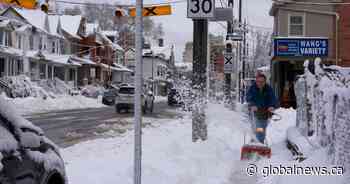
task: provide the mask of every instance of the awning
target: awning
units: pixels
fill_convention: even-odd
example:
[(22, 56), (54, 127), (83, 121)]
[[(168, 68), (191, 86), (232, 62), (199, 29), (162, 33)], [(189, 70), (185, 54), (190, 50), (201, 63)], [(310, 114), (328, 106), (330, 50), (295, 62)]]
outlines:
[(80, 64), (91, 65), (96, 65), (96, 63), (89, 59), (85, 58), (78, 57), (76, 56), (72, 56), (71, 59), (72, 60), (78, 61)]
[(81, 66), (81, 64), (73, 59), (71, 59), (72, 55), (64, 55), (50, 54), (46, 54), (36, 51), (28, 51), (26, 55), (27, 57), (39, 60), (44, 60), (51, 63), (56, 64), (63, 65), (80, 66)]
[(122, 65), (116, 64), (118, 63), (113, 63), (113, 67), (114, 66), (119, 69), (121, 70), (119, 71), (127, 72), (131, 72), (132, 74), (133, 71)]

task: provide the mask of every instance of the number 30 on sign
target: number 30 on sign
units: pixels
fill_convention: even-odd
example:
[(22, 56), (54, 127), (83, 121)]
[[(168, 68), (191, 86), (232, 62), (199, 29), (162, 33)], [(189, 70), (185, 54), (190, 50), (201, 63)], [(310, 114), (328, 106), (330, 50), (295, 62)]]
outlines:
[(187, 17), (190, 18), (204, 19), (209, 18), (213, 18), (215, 15), (214, 10), (215, 12), (215, 0), (188, 0), (187, 13)]

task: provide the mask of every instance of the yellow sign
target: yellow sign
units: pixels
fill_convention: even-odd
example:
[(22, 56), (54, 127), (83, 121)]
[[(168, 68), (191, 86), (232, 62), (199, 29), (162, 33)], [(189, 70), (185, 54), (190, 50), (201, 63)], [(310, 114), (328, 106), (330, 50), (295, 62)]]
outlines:
[[(169, 5), (164, 5), (160, 6), (156, 6), (144, 7), (142, 12), (143, 16), (153, 16), (170, 15), (171, 13), (171, 6)], [(129, 16), (134, 17), (136, 16), (136, 8), (130, 8), (129, 11)]]
[(36, 9), (38, 4), (37, 1), (38, 0), (0, 0), (0, 3), (9, 4), (9, 5), (13, 5), (29, 9)]

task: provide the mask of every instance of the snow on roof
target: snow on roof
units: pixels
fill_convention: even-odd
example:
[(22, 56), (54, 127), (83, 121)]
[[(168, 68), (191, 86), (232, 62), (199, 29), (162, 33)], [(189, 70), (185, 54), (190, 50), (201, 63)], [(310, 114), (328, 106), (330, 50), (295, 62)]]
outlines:
[(72, 36), (79, 37), (77, 34), (80, 26), (80, 24), (82, 17), (81, 15), (72, 16), (70, 15), (62, 15), (61, 17), (60, 15), (60, 20), (62, 29), (68, 33)]
[(114, 65), (115, 67), (120, 69), (121, 71), (128, 72), (133, 72), (133, 71), (122, 65), (116, 64), (118, 63), (113, 63), (113, 67)]
[(84, 58), (75, 56), (72, 56), (71, 59), (74, 60), (75, 60), (81, 63), (82, 64), (92, 65), (96, 65), (97, 64), (88, 58)]
[(10, 47), (0, 47), (0, 52), (13, 55), (22, 56), (23, 56), (23, 50), (18, 49)]
[(91, 34), (98, 31), (99, 27), (99, 25), (95, 23), (87, 23), (86, 26), (86, 32), (87, 34)]
[(57, 32), (58, 22), (59, 24), (59, 19), (60, 19), (58, 15), (50, 15), (48, 16), (49, 20), (50, 33), (54, 35), (59, 36), (59, 33)]
[(26, 24), (26, 25), (21, 26), (14, 31), (22, 33), (24, 32), (28, 29), (31, 28), (31, 25)]
[(101, 31), (102, 33), (103, 34), (107, 36), (117, 36), (118, 35), (118, 31), (114, 31), (110, 30), (111, 31)]
[(16, 8), (18, 9), (15, 9), (21, 16), (31, 24), (36, 27), (46, 32), (48, 31), (45, 28), (45, 19), (46, 15), (43, 11), (37, 10), (20, 9)]
[(11, 20), (2, 20), (4, 21), (0, 21), (0, 27), (7, 27), (9, 25), (10, 21)]
[(104, 41), (108, 43), (108, 45), (112, 46), (113, 51), (114, 50), (118, 50), (123, 51), (124, 49), (120, 46), (118, 44), (114, 43), (105, 35), (101, 32), (96, 32), (97, 35)]
[[(68, 65), (81, 66), (81, 64), (73, 59), (71, 59), (71, 56), (73, 55), (60, 55), (54, 54), (40, 53), (41, 54), (43, 58), (42, 59), (46, 60), (53, 63), (64, 65)], [(26, 56), (36, 59), (39, 59), (39, 53), (38, 51), (28, 51), (26, 54)]]

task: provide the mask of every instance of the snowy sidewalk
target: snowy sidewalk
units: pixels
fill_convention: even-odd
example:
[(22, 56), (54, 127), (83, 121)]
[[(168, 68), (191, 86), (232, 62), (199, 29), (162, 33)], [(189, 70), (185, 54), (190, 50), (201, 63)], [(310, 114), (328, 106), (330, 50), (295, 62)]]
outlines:
[[(234, 161), (239, 159), (240, 148), (243, 143), (243, 138), (242, 129), (246, 129), (241, 123), (240, 115), (226, 109), (221, 105), (211, 105), (208, 110), (208, 131), (209, 136), (208, 141), (193, 143), (191, 134), (192, 130), (191, 120), (189, 115), (183, 119), (170, 121), (155, 128), (147, 128), (143, 129), (143, 183), (176, 184), (190, 184), (199, 183), (203, 184), (208, 183), (213, 184), (226, 182), (232, 168)], [(125, 183), (132, 183), (133, 171), (133, 132), (127, 132), (123, 137), (119, 137), (107, 139), (100, 139), (79, 144), (63, 150), (63, 156), (67, 164), (67, 171), (70, 183), (101, 184), (99, 183), (111, 184), (116, 182)]]
[[(208, 124), (208, 141), (193, 143), (191, 134), (192, 130), (191, 117), (189, 114), (183, 119), (151, 123), (156, 126), (143, 128), (143, 183), (172, 184), (225, 184), (232, 183), (232, 175), (237, 169), (237, 164), (244, 164), (239, 161), (240, 157), (240, 149), (244, 142), (244, 132), (249, 131), (249, 125), (243, 121), (241, 114), (226, 109), (223, 105), (211, 104), (207, 110)], [(119, 183), (132, 184), (133, 174), (133, 132), (129, 131), (120, 137), (105, 139), (100, 139), (81, 143), (63, 150), (63, 157), (66, 162), (66, 166), (69, 180), (71, 184), (81, 183), (90, 184), (98, 184), (102, 183), (106, 184)], [(281, 143), (285, 140), (285, 133), (288, 127), (294, 123), (293, 118), (295, 111), (291, 110), (280, 110), (282, 114), (292, 117), (290, 121), (285, 121), (282, 123), (275, 123), (270, 125), (274, 133), (269, 136), (270, 141), (274, 148), (282, 150)], [(240, 180), (234, 182), (240, 184)], [(241, 177), (250, 177), (242, 175)]]

